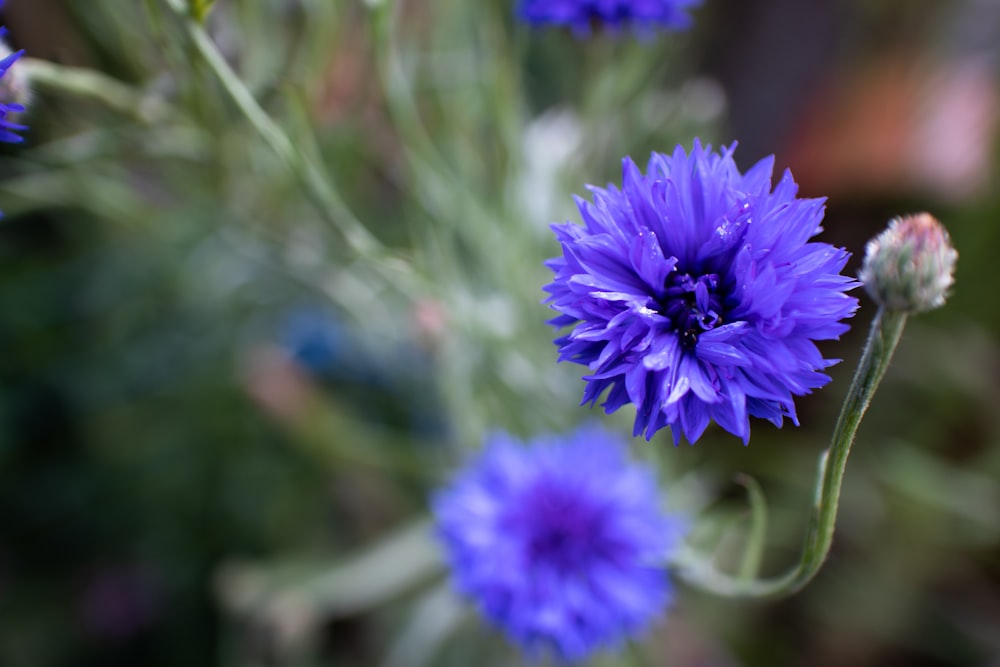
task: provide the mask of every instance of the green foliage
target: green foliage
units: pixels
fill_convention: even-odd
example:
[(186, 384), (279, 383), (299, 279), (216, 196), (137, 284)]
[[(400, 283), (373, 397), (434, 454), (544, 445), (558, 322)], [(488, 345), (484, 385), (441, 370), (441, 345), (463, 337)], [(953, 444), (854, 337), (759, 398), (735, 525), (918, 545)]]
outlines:
[[(36, 78), (28, 144), (5, 148), (0, 163), (0, 343), (0, 663), (7, 665), (512, 665), (521, 660), (448, 589), (424, 520), (429, 495), (493, 427), (525, 435), (568, 427), (596, 414), (579, 407), (580, 369), (556, 364), (541, 287), (549, 278), (541, 262), (558, 252), (546, 223), (575, 217), (570, 195), (616, 178), (621, 156), (669, 149), (696, 136), (717, 143), (746, 117), (726, 103), (733, 85), (712, 61), (729, 47), (711, 36), (727, 27), (722, 8), (707, 6), (695, 33), (641, 41), (603, 33), (590, 40), (518, 26), (506, 2), (367, 3), (278, 0), (251, 2), (76, 0), (51, 6), (70, 37), (56, 46), (26, 23), (11, 35), (47, 58), (22, 63)], [(856, 253), (887, 216), (930, 207), (948, 225), (961, 256), (954, 297), (946, 308), (912, 324), (859, 437), (847, 476), (833, 557), (815, 583), (791, 601), (754, 607), (683, 591), (679, 607), (633, 653), (599, 655), (593, 664), (986, 664), (997, 659), (997, 504), (1000, 498), (999, 300), (991, 277), (1000, 199), (991, 191), (942, 203), (918, 188), (886, 189), (830, 197), (828, 232)], [(757, 425), (750, 448), (713, 431), (696, 448), (672, 449), (665, 437), (636, 445), (636, 455), (658, 461), (668, 502), (699, 517), (691, 542), (715, 549), (720, 565), (777, 573), (795, 559), (812, 496), (816, 456), (826, 442), (873, 308), (867, 303), (850, 336), (823, 351), (847, 359), (829, 388), (801, 402), (799, 429)], [(309, 372), (291, 329), (301, 312), (333, 339), (333, 362)], [(903, 37), (929, 33), (903, 2), (882, 2), (877, 13), (856, 2), (860, 36), (898, 12)], [(761, 544), (762, 490), (767, 497), (767, 549), (743, 561), (745, 543)], [(198, 34), (223, 55), (230, 81), (199, 52)], [(742, 488), (730, 480), (739, 471), (758, 481)], [(628, 431), (630, 414), (602, 418)], [(230, 85), (249, 93), (242, 106)]]

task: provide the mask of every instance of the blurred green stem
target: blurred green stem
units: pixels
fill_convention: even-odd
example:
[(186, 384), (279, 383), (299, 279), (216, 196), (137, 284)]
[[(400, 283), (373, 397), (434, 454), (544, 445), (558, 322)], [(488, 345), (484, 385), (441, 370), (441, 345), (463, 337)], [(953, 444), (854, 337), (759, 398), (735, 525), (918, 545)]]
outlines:
[(352, 212), (336, 190), (330, 177), (317, 161), (309, 158), (304, 151), (297, 150), (287, 134), (264, 110), (225, 60), (201, 25), (193, 18), (183, 0), (164, 0), (179, 17), (199, 56), (216, 76), (232, 100), (257, 132), (286, 163), (300, 181), (307, 195), (327, 222), (339, 232), (351, 250), (359, 257), (370, 262), (390, 284), (406, 293), (415, 287), (415, 276), (407, 263), (391, 256), (384, 247)]
[(857, 429), (890, 362), (907, 320), (907, 314), (880, 308), (872, 323), (868, 340), (834, 430), (830, 447), (821, 455), (816, 495), (800, 561), (789, 573), (773, 579), (744, 579), (719, 572), (704, 555), (686, 552), (679, 566), (679, 573), (689, 584), (704, 590), (729, 597), (777, 597), (797, 592), (812, 580), (823, 565), (832, 543), (845, 468)]
[(626, 644), (626, 662), (629, 667), (648, 667), (651, 663), (645, 654), (644, 654), (640, 645), (631, 641)]
[(22, 68), (28, 79), (33, 85), (74, 95), (98, 100), (110, 108), (128, 115), (144, 123), (149, 124), (164, 118), (168, 115), (168, 106), (162, 99), (144, 94), (118, 80), (91, 69), (72, 67), (34, 58), (23, 58), (18, 61), (17, 67)]
[(493, 217), (472, 193), (473, 186), (463, 174), (453, 168), (424, 125), (404, 62), (397, 26), (399, 3), (384, 2), (372, 9), (372, 37), (375, 61), (381, 80), (387, 106), (395, 127), (403, 141), (402, 145), (414, 177), (419, 179), (418, 200), (432, 217), (458, 231), (485, 220), (488, 227), (497, 228)]
[(746, 489), (750, 503), (751, 517), (751, 523), (744, 555), (740, 567), (739, 576), (741, 580), (750, 581), (759, 574), (766, 539), (767, 521), (767, 514), (766, 499), (759, 483), (747, 474), (739, 473), (736, 477), (736, 482)]

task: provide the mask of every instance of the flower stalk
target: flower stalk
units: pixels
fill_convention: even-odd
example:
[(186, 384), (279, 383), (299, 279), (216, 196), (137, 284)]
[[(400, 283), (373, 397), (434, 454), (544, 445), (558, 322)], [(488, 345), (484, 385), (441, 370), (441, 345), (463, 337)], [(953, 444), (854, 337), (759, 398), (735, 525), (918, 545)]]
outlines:
[(142, 123), (149, 124), (159, 122), (168, 117), (170, 109), (166, 101), (158, 97), (145, 94), (122, 82), (93, 69), (73, 67), (35, 58), (22, 58), (18, 64), (30, 81), (39, 87), (99, 101), (109, 108), (132, 117)]
[(825, 450), (820, 459), (817, 490), (800, 560), (789, 572), (781, 576), (767, 579), (735, 577), (718, 571), (699, 555), (686, 552), (678, 572), (689, 584), (706, 591), (730, 597), (779, 597), (792, 594), (800, 590), (814, 578), (824, 563), (832, 544), (842, 485), (847, 462), (858, 427), (889, 364), (900, 339), (908, 317), (908, 313), (880, 308), (873, 320), (867, 342), (835, 427), (829, 448)]
[(801, 561), (788, 585), (787, 593), (798, 591), (814, 577), (824, 562), (832, 543), (842, 484), (848, 458), (858, 427), (889, 364), (900, 339), (908, 317), (907, 313), (880, 308), (873, 320), (866, 345), (834, 430), (831, 446), (823, 455), (820, 462), (820, 483), (808, 529)]
[(340, 232), (349, 246), (361, 256), (370, 255), (380, 250), (380, 245), (360, 221), (348, 210), (338, 194), (329, 185), (329, 179), (315, 163), (298, 150), (285, 132), (256, 101), (246, 86), (221, 55), (208, 35), (180, 0), (167, 0), (167, 4), (180, 17), (198, 55), (214, 74), (230, 98), (261, 138), (278, 154), (301, 181), (307, 194), (327, 220)]
[(197, 55), (215, 76), (229, 97), (256, 132), (286, 164), (299, 181), (306, 195), (326, 222), (340, 235), (347, 247), (359, 259), (366, 262), (391, 286), (409, 297), (421, 293), (421, 281), (408, 262), (390, 252), (352, 211), (336, 188), (334, 181), (319, 162), (297, 148), (283, 128), (261, 107), (240, 77), (233, 71), (202, 26), (190, 14), (183, 0), (165, 0), (170, 9), (179, 17)]

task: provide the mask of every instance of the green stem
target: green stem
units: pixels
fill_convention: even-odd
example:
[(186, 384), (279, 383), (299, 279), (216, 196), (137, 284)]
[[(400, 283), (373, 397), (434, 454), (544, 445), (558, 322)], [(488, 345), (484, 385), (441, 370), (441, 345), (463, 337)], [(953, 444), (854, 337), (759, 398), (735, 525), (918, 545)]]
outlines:
[(647, 667), (650, 663), (646, 656), (639, 645), (631, 641), (627, 643), (627, 649), (626, 653), (627, 657), (627, 664), (631, 667)]
[(470, 192), (473, 186), (461, 172), (456, 170), (438, 147), (423, 121), (411, 83), (408, 79), (397, 28), (398, 14), (401, 10), (399, 3), (384, 3), (373, 9), (372, 34), (375, 62), (381, 79), (387, 107), (395, 128), (403, 139), (402, 146), (414, 177), (419, 179), (418, 199), (429, 215), (444, 224), (448, 224), (454, 232), (461, 233), (472, 225), (493, 229), (498, 227), (494, 218)]
[(758, 576), (764, 550), (767, 528), (767, 516), (766, 499), (759, 483), (747, 474), (738, 473), (735, 481), (747, 490), (751, 513), (747, 544), (739, 572), (739, 578), (747, 582)]
[(820, 457), (819, 482), (800, 561), (793, 569), (784, 575), (770, 579), (741, 580), (716, 570), (705, 557), (691, 552), (684, 554), (679, 573), (689, 584), (707, 591), (730, 597), (778, 597), (799, 591), (814, 578), (822, 566), (832, 544), (842, 484), (848, 458), (858, 427), (890, 362), (907, 320), (907, 314), (880, 308), (873, 321), (865, 348), (835, 427), (830, 447)]
[(124, 83), (94, 70), (67, 66), (36, 58), (21, 58), (16, 66), (23, 69), (29, 81), (38, 86), (100, 101), (108, 107), (133, 117), (143, 123), (150, 124), (161, 120), (169, 115), (169, 107), (162, 99), (144, 94)]
[(350, 249), (359, 257), (369, 261), (390, 283), (403, 290), (412, 289), (415, 285), (415, 278), (408, 264), (402, 261), (393, 261), (384, 247), (352, 212), (332, 184), (332, 180), (319, 164), (297, 149), (284, 131), (264, 110), (225, 60), (201, 25), (191, 15), (183, 0), (165, 0), (168, 6), (177, 14), (194, 46), (196, 52), (218, 79), (229, 96), (251, 125), (264, 140), (286, 163), (302, 184), (304, 191), (326, 221), (339, 232)]

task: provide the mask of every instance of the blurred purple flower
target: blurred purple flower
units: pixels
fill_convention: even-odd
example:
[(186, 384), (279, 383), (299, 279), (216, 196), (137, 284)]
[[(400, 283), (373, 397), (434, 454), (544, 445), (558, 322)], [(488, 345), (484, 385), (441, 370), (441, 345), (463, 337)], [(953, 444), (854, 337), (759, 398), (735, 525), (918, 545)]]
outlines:
[(849, 328), (841, 320), (854, 314), (858, 300), (843, 293), (859, 284), (841, 273), (850, 253), (810, 239), (820, 231), (825, 199), (797, 199), (797, 187), (788, 171), (772, 192), (773, 155), (741, 174), (731, 156), (736, 144), (718, 155), (696, 140), (690, 155), (679, 146), (672, 155), (653, 153), (645, 176), (630, 158), (623, 159), (623, 187), (590, 187), (594, 202), (576, 198), (584, 226), (568, 223), (552, 225), (564, 254), (545, 263), (555, 274), (546, 302), (562, 314), (550, 321), (556, 328), (575, 326), (569, 334), (555, 339), (562, 359), (590, 367), (582, 403), (594, 403), (607, 390), (604, 407), (608, 414), (631, 402), (637, 407), (633, 433), (650, 439), (657, 430), (670, 425), (676, 445), (682, 435), (693, 444), (712, 420), (747, 443), (750, 434), (749, 416), (766, 418), (780, 427), (785, 416), (797, 423), (793, 396), (806, 394), (830, 381), (821, 370), (837, 362), (823, 358), (813, 341), (836, 338)]
[(612, 646), (642, 631), (672, 598), (672, 589), (663, 565), (682, 535), (683, 523), (661, 514), (654, 475), (647, 469), (629, 462), (622, 439), (596, 426), (586, 426), (567, 436), (549, 436), (536, 439), (527, 447), (502, 432), (488, 437), (484, 451), (433, 502), (439, 530), (458, 589), (475, 600), (483, 614), (530, 654), (550, 647), (564, 660), (579, 661), (601, 646)]
[(700, 4), (702, 0), (520, 0), (519, 15), (525, 21), (534, 25), (552, 25), (569, 26), (578, 34), (589, 34), (593, 23), (615, 29), (631, 27), (641, 32), (657, 29), (680, 30), (690, 27), (692, 21), (686, 10)]
[[(15, 123), (8, 118), (10, 114), (23, 112), (26, 108), (17, 100), (23, 98), (26, 93), (23, 89), (26, 87), (22, 82), (12, 81), (8, 71), (24, 53), (24, 51), (9, 52), (2, 40), (7, 31), (5, 27), (0, 27), (0, 82), (0, 142), (17, 143), (23, 141), (23, 137), (19, 136), (17, 132), (27, 129), (27, 126)], [(0, 9), (4, 3), (0, 0)]]

